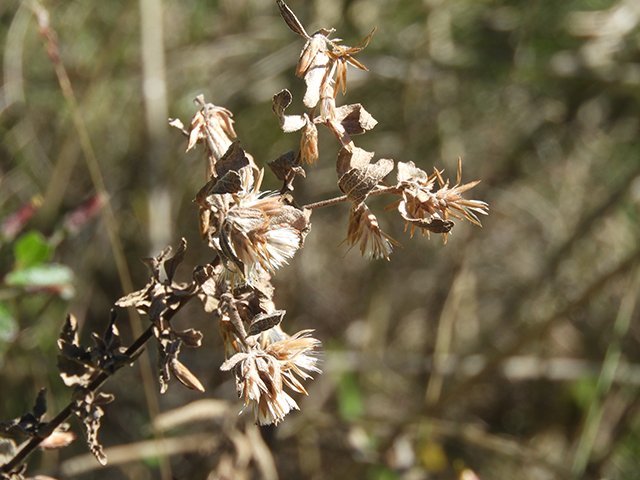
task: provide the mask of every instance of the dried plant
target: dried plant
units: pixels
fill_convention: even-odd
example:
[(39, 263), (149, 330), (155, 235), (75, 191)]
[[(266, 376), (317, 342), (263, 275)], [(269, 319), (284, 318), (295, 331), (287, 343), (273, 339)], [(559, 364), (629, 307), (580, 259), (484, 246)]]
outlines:
[[(450, 218), (465, 219), (480, 226), (477, 214), (487, 214), (488, 206), (483, 201), (466, 199), (461, 196), (479, 182), (461, 184), (461, 164), (459, 160), (456, 184), (452, 187), (437, 168), (431, 176), (410, 162), (399, 162), (395, 185), (383, 182), (396, 166), (395, 160), (383, 158), (373, 161), (375, 155), (356, 146), (351, 138), (375, 128), (376, 120), (359, 104), (337, 106), (337, 92), (346, 93), (348, 66), (367, 70), (354, 56), (366, 48), (376, 29), (354, 47), (344, 46), (330, 36), (334, 30), (322, 29), (310, 35), (283, 0), (275, 1), (290, 30), (306, 39), (295, 73), (305, 80), (306, 90), (302, 103), (310, 110), (298, 115), (284, 114), (294, 99), (287, 89), (273, 96), (273, 109), (285, 133), (301, 131), (299, 152), (287, 152), (267, 164), (283, 185), (279, 192), (261, 191), (263, 172), (235, 138), (231, 111), (196, 98), (199, 108), (186, 129), (180, 120), (169, 121), (188, 138), (186, 150), (202, 146), (206, 160), (206, 183), (195, 196), (202, 239), (215, 253), (215, 261), (194, 268), (189, 282), (179, 283), (174, 280), (176, 270), (183, 261), (187, 244), (184, 239), (174, 254), (169, 246), (156, 257), (143, 260), (150, 270), (150, 281), (145, 287), (114, 302), (118, 308), (132, 307), (149, 319), (150, 326), (128, 349), (122, 346), (113, 311), (105, 335), (93, 335), (95, 346), (86, 348), (79, 343), (76, 319), (69, 315), (57, 343), (61, 352), (57, 363), (64, 383), (74, 389), (71, 403), (54, 420), (44, 423), (44, 393), (40, 394), (32, 413), (0, 425), (1, 432), (32, 437), (18, 452), (12, 443), (0, 472), (0, 479), (23, 479), (23, 461), (30, 452), (44, 441), (60, 446), (69, 442), (62, 422), (72, 413), (82, 420), (90, 450), (103, 465), (108, 461), (97, 438), (103, 412), (101, 405), (113, 400), (113, 395), (98, 392), (104, 382), (120, 368), (135, 362), (147, 340), (156, 339), (160, 393), (167, 392), (172, 375), (188, 388), (204, 392), (203, 384), (178, 358), (182, 347), (199, 348), (203, 334), (195, 329), (175, 330), (171, 319), (195, 296), (202, 302), (204, 310), (218, 321), (226, 359), (219, 369), (234, 373), (238, 396), (251, 411), (256, 425), (279, 424), (290, 411), (300, 408), (291, 394), (308, 394), (302, 382), (321, 372), (317, 353), (321, 342), (312, 336), (314, 330), (305, 330), (289, 335), (280, 327), (286, 312), (275, 307), (271, 277), (301, 249), (311, 228), (310, 217), (314, 209), (346, 202), (351, 206), (345, 242), (351, 247), (358, 246), (364, 257), (389, 259), (393, 245), (400, 244), (381, 230), (377, 218), (366, 203), (369, 196), (384, 194), (400, 197), (386, 209), (397, 210), (412, 235), (417, 228), (428, 235), (441, 233), (445, 242), (455, 223)], [(321, 162), (318, 146), (318, 125), (325, 125), (342, 146), (336, 161), (337, 185), (343, 196), (300, 207), (293, 196), (295, 178), (308, 175), (303, 166)], [(57, 433), (59, 442), (51, 440)]]

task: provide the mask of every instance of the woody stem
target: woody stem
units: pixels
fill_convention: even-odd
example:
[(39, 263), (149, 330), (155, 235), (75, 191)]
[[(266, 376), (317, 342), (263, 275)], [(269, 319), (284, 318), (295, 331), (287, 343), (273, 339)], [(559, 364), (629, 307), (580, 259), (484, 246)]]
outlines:
[[(43, 428), (39, 430), (37, 436), (32, 437), (16, 455), (7, 463), (0, 466), (0, 473), (9, 473), (21, 464), (40, 444), (47, 437), (72, 414), (76, 403), (72, 401), (53, 419)], [(153, 324), (138, 337), (130, 347), (124, 353), (130, 357), (140, 350), (145, 343), (153, 336)], [(86, 388), (90, 391), (97, 391), (112, 374), (105, 372), (101, 372)]]
[[(309, 204), (302, 207), (304, 209), (311, 209), (311, 210), (325, 207), (345, 202), (349, 198), (345, 195), (338, 197)], [(368, 196), (371, 196), (389, 193), (396, 194), (402, 190), (395, 186), (383, 187), (378, 186), (377, 188), (368, 194)]]

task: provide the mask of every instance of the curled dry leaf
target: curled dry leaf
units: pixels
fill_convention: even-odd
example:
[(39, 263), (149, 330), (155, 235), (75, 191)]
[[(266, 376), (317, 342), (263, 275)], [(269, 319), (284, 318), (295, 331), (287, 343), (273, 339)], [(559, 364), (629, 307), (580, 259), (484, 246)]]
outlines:
[(251, 168), (246, 172), (259, 171), (253, 160), (241, 147), (239, 140), (231, 144), (223, 155), (215, 164), (215, 175), (218, 179), (230, 171), (234, 171), (239, 174), (246, 166)]
[(335, 109), (335, 120), (342, 124), (348, 135), (357, 135), (362, 134), (369, 130), (373, 129), (378, 123), (368, 111), (360, 104), (343, 105)]
[(278, 116), (281, 128), (285, 133), (289, 133), (297, 131), (304, 127), (307, 120), (305, 119), (306, 115), (285, 115), (284, 112), (287, 107), (292, 103), (292, 95), (286, 88), (273, 96), (272, 101), (272, 111)]
[(118, 369), (135, 361), (142, 352), (140, 351), (134, 355), (130, 356), (126, 354), (126, 348), (122, 346), (118, 329), (115, 324), (116, 318), (115, 312), (112, 310), (109, 324), (103, 338), (93, 332), (92, 337), (95, 343), (95, 347), (86, 347), (79, 345), (77, 331), (78, 326), (75, 317), (71, 315), (68, 316), (58, 341), (58, 346), (61, 351), (57, 363), (61, 378), (67, 386), (87, 387), (92, 380), (101, 372), (112, 374)]
[(200, 331), (191, 328), (184, 331), (175, 331), (174, 329), (174, 334), (179, 338), (186, 347), (191, 348), (197, 348), (201, 346), (203, 335)]
[(354, 208), (356, 208), (363, 203), (369, 194), (387, 174), (393, 170), (394, 164), (393, 160), (389, 159), (380, 159), (374, 164), (370, 164), (350, 169), (340, 179), (338, 184), (341, 191), (347, 195), (347, 199), (353, 204)]
[(306, 174), (303, 168), (295, 163), (295, 152), (291, 150), (279, 156), (278, 158), (267, 163), (269, 167), (278, 179), (284, 182), (282, 192), (294, 190), (292, 185), (296, 175), (306, 179)]
[(112, 402), (115, 398), (112, 394), (108, 394), (101, 392), (97, 393), (86, 389), (79, 389), (74, 394), (74, 404), (72, 409), (75, 415), (79, 417), (83, 425), (86, 439), (89, 449), (101, 465), (106, 465), (107, 459), (102, 447), (97, 438), (98, 432), (104, 412), (100, 406)]
[(256, 335), (261, 333), (274, 327), (280, 324), (285, 315), (286, 311), (282, 310), (276, 310), (270, 313), (261, 313), (255, 316), (252, 321), (247, 333), (248, 336)]
[(364, 166), (368, 165), (375, 154), (374, 152), (369, 152), (358, 147), (352, 146), (342, 148), (339, 153), (336, 165), (337, 174), (340, 179), (343, 175), (348, 171), (354, 168), (364, 167)]
[(47, 409), (46, 402), (46, 389), (41, 389), (38, 394), (33, 408), (31, 412), (27, 412), (15, 419), (5, 422), (0, 422), (0, 433), (17, 436), (37, 436), (42, 429), (46, 428), (48, 424), (42, 421)]

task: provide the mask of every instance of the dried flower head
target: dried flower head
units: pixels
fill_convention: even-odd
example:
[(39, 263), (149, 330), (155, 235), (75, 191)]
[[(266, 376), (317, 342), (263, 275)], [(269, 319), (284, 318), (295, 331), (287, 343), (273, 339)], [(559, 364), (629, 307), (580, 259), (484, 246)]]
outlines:
[(311, 330), (300, 331), (292, 337), (263, 346), (251, 337), (246, 350), (235, 354), (220, 367), (222, 371), (235, 370), (238, 396), (244, 400), (245, 405), (252, 409), (254, 420), (259, 425), (277, 424), (293, 409), (300, 409), (294, 399), (283, 390), (283, 385), (298, 393), (308, 394), (297, 377), (304, 379), (311, 378), (310, 372), (321, 372), (317, 367), (317, 358), (313, 354), (313, 350), (320, 345), (319, 341), (310, 336)]
[(202, 107), (194, 116), (190, 123), (188, 130), (184, 130), (182, 122), (178, 119), (174, 119), (170, 120), (169, 124), (182, 130), (184, 134), (188, 136), (189, 142), (186, 150), (188, 151), (194, 147), (197, 143), (204, 143), (209, 161), (209, 170), (208, 175), (213, 177), (213, 164), (225, 154), (232, 143), (230, 137), (237, 137), (233, 127), (232, 112), (225, 108), (209, 103), (205, 103), (203, 95), (199, 95), (194, 102)]
[(347, 65), (350, 64), (362, 70), (369, 71), (366, 67), (352, 57), (353, 54), (357, 53), (366, 48), (376, 29), (375, 26), (370, 34), (366, 37), (354, 47), (343, 46), (338, 44), (336, 40), (331, 41), (332, 51), (328, 52), (329, 57), (335, 62), (336, 68), (336, 78), (333, 93), (333, 97), (335, 98), (340, 87), (342, 88), (342, 93), (346, 94), (346, 85)]
[(343, 241), (352, 247), (359, 243), (361, 253), (365, 258), (374, 259), (385, 258), (389, 261), (389, 256), (392, 250), (392, 245), (401, 246), (400, 244), (381, 230), (375, 216), (363, 202), (357, 207), (351, 209), (347, 238)]
[[(420, 228), (429, 235), (429, 232), (442, 233), (445, 244), (448, 234), (453, 226), (450, 217), (461, 219), (465, 218), (475, 224), (482, 226), (475, 213), (487, 215), (488, 205), (481, 201), (464, 199), (461, 194), (477, 185), (479, 181), (471, 182), (460, 186), (462, 170), (461, 159), (458, 160), (457, 183), (453, 187), (449, 187), (449, 181), (442, 178), (441, 172), (437, 170), (430, 176), (410, 162), (398, 164), (398, 183), (397, 187), (401, 192), (402, 199), (389, 206), (387, 210), (397, 208), (406, 222), (406, 228), (410, 223), (412, 236), (416, 228)], [(438, 181), (439, 189), (433, 192), (436, 180)]]
[[(244, 281), (250, 284), (257, 282), (264, 272), (273, 272), (288, 261), (303, 244), (304, 239), (310, 228), (309, 219), (311, 212), (301, 210), (288, 204), (285, 196), (260, 191), (263, 174), (262, 169), (254, 181), (253, 169), (247, 166), (238, 171), (229, 170), (219, 179), (213, 179), (195, 200), (201, 207), (201, 228), (204, 235), (209, 241), (209, 245), (218, 252), (226, 269), (226, 275), (233, 277), (233, 283)], [(233, 175), (237, 182), (224, 182)]]

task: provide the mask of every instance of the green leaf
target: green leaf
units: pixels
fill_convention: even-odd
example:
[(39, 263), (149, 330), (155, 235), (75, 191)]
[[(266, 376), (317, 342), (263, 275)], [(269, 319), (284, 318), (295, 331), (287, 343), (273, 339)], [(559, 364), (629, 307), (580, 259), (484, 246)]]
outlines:
[(17, 322), (14, 317), (9, 306), (3, 303), (0, 303), (0, 341), (5, 342), (11, 342), (19, 330)]
[(73, 295), (73, 290), (72, 283), (74, 279), (73, 271), (68, 266), (57, 264), (42, 264), (11, 272), (5, 278), (5, 283), (9, 286), (36, 289), (54, 289), (58, 291), (62, 297), (68, 298)]
[(45, 237), (39, 231), (31, 231), (21, 235), (14, 245), (14, 252), (17, 269), (22, 269), (46, 262), (50, 259), (53, 253), (53, 249)]

